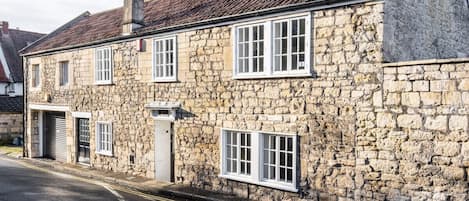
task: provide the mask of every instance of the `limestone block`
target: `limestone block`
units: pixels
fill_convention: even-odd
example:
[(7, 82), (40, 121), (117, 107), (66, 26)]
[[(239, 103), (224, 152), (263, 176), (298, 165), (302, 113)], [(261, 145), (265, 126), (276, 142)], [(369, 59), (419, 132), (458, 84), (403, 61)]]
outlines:
[(460, 90), (465, 91), (469, 91), (469, 79), (465, 79), (461, 80), (459, 85), (458, 88)]
[(463, 92), (462, 95), (462, 100), (464, 105), (469, 105), (469, 92)]
[(427, 117), (426, 120), (425, 124), (425, 128), (431, 130), (445, 131), (447, 130), (448, 120), (447, 116), (438, 116), (434, 117)]
[(462, 97), (460, 92), (454, 91), (450, 91), (452, 92), (443, 92), (443, 96), (442, 100), (444, 105), (458, 105), (462, 104)]
[(420, 97), (419, 93), (415, 92), (410, 92), (412, 93), (402, 93), (402, 97), (401, 102), (402, 100), (402, 105), (408, 106), (411, 107), (419, 107), (420, 105)]
[(452, 91), (456, 90), (456, 81), (454, 80), (432, 80), (434, 81), (430, 81), (430, 87), (431, 91), (436, 92), (448, 91)]
[(421, 81), (415, 81), (411, 84), (413, 84), (413, 91), (416, 92), (422, 92), (426, 91), (425, 92), (430, 90), (430, 86), (429, 81), (419, 80)]
[(412, 90), (412, 82), (408, 81), (384, 81), (383, 85), (383, 89), (386, 91), (393, 92), (407, 92)]
[(452, 157), (459, 155), (459, 154), (461, 150), (461, 146), (459, 143), (455, 142), (436, 142), (435, 145), (434, 150), (435, 154), (443, 156)]
[(396, 120), (393, 118), (393, 114), (389, 113), (378, 113), (377, 116), (377, 126), (379, 127), (394, 128), (396, 124)]
[(399, 105), (401, 101), (401, 95), (398, 93), (388, 93), (385, 99), (385, 105)]
[(440, 104), (441, 104), (442, 100), (441, 95), (441, 93), (435, 92), (422, 92), (420, 93), (421, 99), (422, 104), (428, 106), (436, 106)]
[(398, 116), (397, 121), (399, 127), (408, 128), (421, 128), (422, 126), (422, 117), (419, 115), (410, 115), (404, 114), (406, 115), (402, 115)]
[(466, 116), (451, 116), (449, 122), (449, 129), (452, 131), (456, 131), (460, 130), (467, 131), (468, 129), (468, 117)]

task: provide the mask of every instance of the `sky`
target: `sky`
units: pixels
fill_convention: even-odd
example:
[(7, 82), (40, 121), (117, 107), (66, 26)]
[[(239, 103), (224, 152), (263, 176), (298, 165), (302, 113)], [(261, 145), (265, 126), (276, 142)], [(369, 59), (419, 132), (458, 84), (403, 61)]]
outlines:
[(86, 11), (90, 11), (92, 13), (103, 11), (119, 7), (123, 5), (123, 0), (0, 0), (0, 21), (8, 21), (11, 28), (42, 33), (49, 33)]

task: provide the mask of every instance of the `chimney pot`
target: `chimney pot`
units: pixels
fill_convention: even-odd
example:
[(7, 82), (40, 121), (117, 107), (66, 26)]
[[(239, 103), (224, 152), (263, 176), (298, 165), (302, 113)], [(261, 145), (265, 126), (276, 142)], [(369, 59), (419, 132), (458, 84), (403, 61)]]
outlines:
[(122, 34), (125, 35), (129, 35), (137, 29), (143, 26), (144, 22), (144, 0), (124, 0), (124, 12), (123, 25), (123, 30)]

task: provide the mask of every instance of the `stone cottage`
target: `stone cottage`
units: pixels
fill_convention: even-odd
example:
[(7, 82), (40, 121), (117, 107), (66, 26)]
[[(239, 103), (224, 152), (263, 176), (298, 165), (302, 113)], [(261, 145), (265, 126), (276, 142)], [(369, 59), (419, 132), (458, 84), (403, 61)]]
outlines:
[(37, 40), (44, 35), (42, 34), (19, 30), (19, 29), (9, 29), (9, 23), (5, 21), (0, 21), (0, 144), (9, 142), (14, 137), (22, 136), (23, 132), (23, 69), (21, 57), (18, 52), (29, 44)]
[(26, 83), (27, 153), (29, 157), (47, 157), (68, 163), (88, 165), (98, 169), (148, 177), (159, 181), (185, 184), (202, 189), (235, 194), (244, 198), (259, 200), (468, 200), (469, 142), (468, 124), (469, 98), (469, 8), (465, 0), (438, 1), (392, 0), (282, 0), (209, 0), (197, 1), (175, 0), (124, 0), (124, 7), (96, 14), (84, 13), (23, 51)]

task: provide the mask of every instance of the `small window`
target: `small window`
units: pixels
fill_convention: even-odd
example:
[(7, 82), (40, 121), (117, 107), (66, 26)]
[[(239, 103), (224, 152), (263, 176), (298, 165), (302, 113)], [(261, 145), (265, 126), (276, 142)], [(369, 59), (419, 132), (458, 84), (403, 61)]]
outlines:
[(251, 183), (294, 192), (297, 192), (296, 183), (297, 172), (296, 174), (297, 160), (296, 135), (266, 133), (264, 132), (242, 131), (223, 129), (221, 143), (221, 151), (222, 158), (221, 163), (222, 177), (243, 182)]
[(111, 48), (107, 47), (108, 48), (101, 48), (96, 50), (96, 58), (95, 73), (95, 80), (96, 84), (112, 84), (113, 69), (112, 60), (112, 55)]
[(259, 25), (253, 25), (244, 27), (240, 27), (236, 29), (237, 41), (237, 59), (238, 69), (237, 67), (238, 74), (251, 73), (260, 73), (264, 72), (265, 65), (264, 58), (265, 47), (264, 42), (264, 25), (263, 24)]
[(97, 148), (96, 152), (100, 154), (111, 156), (112, 156), (113, 152), (112, 124), (110, 123), (102, 122), (98, 122), (96, 126), (97, 147)]
[(41, 80), (40, 73), (40, 66), (37, 64), (32, 66), (32, 75), (31, 75), (32, 77), (31, 84), (33, 88), (38, 88), (40, 85)]
[(294, 19), (275, 22), (274, 23), (274, 72), (285, 72), (304, 71), (306, 66), (306, 18), (300, 18), (298, 19)]
[(60, 86), (64, 86), (68, 85), (69, 81), (69, 62), (67, 61), (63, 61), (65, 62), (60, 62), (59, 67), (59, 82)]
[(286, 183), (293, 183), (294, 171), (294, 138), (286, 136), (263, 134), (263, 179), (270, 181)]
[(176, 81), (177, 67), (177, 56), (176, 37), (169, 37), (171, 38), (157, 39), (154, 40), (153, 49), (153, 81), (167, 82)]
[(251, 134), (249, 133), (230, 131), (225, 132), (226, 145), (225, 149), (226, 163), (225, 167), (228, 174), (241, 175), (251, 175)]
[(262, 20), (246, 25), (234, 26), (234, 33), (234, 78), (243, 79), (270, 77), (296, 77), (311, 76), (310, 55), (311, 49), (311, 18), (310, 14), (304, 14), (288, 17), (283, 17), (272, 19)]

